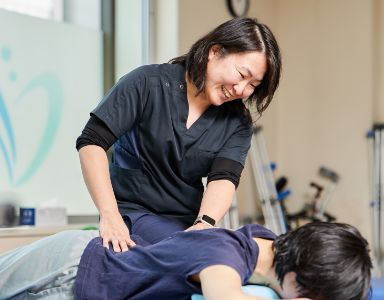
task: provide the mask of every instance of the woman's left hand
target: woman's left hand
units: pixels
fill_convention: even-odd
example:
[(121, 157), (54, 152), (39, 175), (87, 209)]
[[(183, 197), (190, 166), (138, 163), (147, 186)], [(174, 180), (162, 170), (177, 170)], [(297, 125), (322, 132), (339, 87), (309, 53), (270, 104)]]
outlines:
[(186, 229), (185, 231), (195, 230), (199, 230), (213, 228), (213, 226), (211, 225), (200, 222), (195, 225), (193, 225)]

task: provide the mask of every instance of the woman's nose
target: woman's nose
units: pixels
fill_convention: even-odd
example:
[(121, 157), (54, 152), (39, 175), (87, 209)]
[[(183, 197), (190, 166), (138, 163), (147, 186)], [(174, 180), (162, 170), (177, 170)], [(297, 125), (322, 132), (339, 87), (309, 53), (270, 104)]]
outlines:
[(235, 85), (234, 86), (234, 90), (236, 95), (235, 96), (239, 98), (245, 98), (249, 97), (247, 90), (247, 88), (246, 88), (248, 84), (245, 80), (241, 81)]

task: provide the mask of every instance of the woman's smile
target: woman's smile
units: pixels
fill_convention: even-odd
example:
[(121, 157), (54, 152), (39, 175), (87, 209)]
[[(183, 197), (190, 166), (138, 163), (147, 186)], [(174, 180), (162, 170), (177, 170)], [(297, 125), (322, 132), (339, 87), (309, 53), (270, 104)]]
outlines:
[(230, 92), (228, 90), (223, 84), (221, 87), (221, 88), (224, 95), (227, 100), (231, 98), (232, 96)]

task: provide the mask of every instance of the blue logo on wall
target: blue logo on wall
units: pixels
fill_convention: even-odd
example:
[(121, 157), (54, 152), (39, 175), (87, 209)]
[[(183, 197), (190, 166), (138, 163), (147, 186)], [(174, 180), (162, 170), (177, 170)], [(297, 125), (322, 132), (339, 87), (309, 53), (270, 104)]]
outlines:
[[(63, 97), (62, 88), (58, 77), (53, 73), (44, 73), (33, 77), (14, 99), (6, 99), (2, 91), (0, 89), (0, 129), (4, 129), (0, 132), (0, 169), (5, 170), (11, 184), (15, 186), (19, 186), (25, 183), (33, 177), (45, 161), (54, 142), (60, 123), (63, 107)], [(35, 139), (38, 146), (32, 155), (29, 163), (21, 167), (21, 173), (16, 176), (14, 171), (18, 161), (18, 155), (21, 149), (17, 147), (15, 128), (15, 121), (11, 119), (10, 109), (26, 104), (32, 98), (27, 96), (37, 89), (43, 90), (47, 97), (48, 101), (47, 113), (45, 121), (45, 125), (42, 133), (36, 133)], [(7, 64), (11, 59), (12, 55), (11, 49), (4, 46), (1, 50), (1, 60)], [(7, 74), (8, 84), (16, 83), (18, 79), (18, 74), (12, 71)], [(1, 161), (5, 161), (4, 165)]]

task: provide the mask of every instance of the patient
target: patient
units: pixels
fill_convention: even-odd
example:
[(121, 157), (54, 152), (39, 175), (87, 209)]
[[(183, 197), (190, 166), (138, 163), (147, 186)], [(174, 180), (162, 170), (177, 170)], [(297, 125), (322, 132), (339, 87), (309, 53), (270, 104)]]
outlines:
[(203, 293), (206, 300), (243, 299), (262, 299), (243, 294), (240, 286), (251, 283), (266, 285), (273, 289), (284, 299), (294, 299), (302, 297), (319, 300), (365, 300), (369, 291), (371, 262), (366, 241), (354, 227), (345, 224), (329, 223), (311, 223), (278, 237), (267, 229), (259, 225), (247, 225), (235, 231), (217, 228), (196, 231), (178, 232), (154, 245), (145, 245), (139, 236), (134, 237), (137, 245), (127, 252), (116, 253), (111, 249), (103, 247), (97, 231), (66, 231), (14, 250), (0, 256), (0, 299), (125, 299), (174, 300), (190, 299), (193, 293)]

